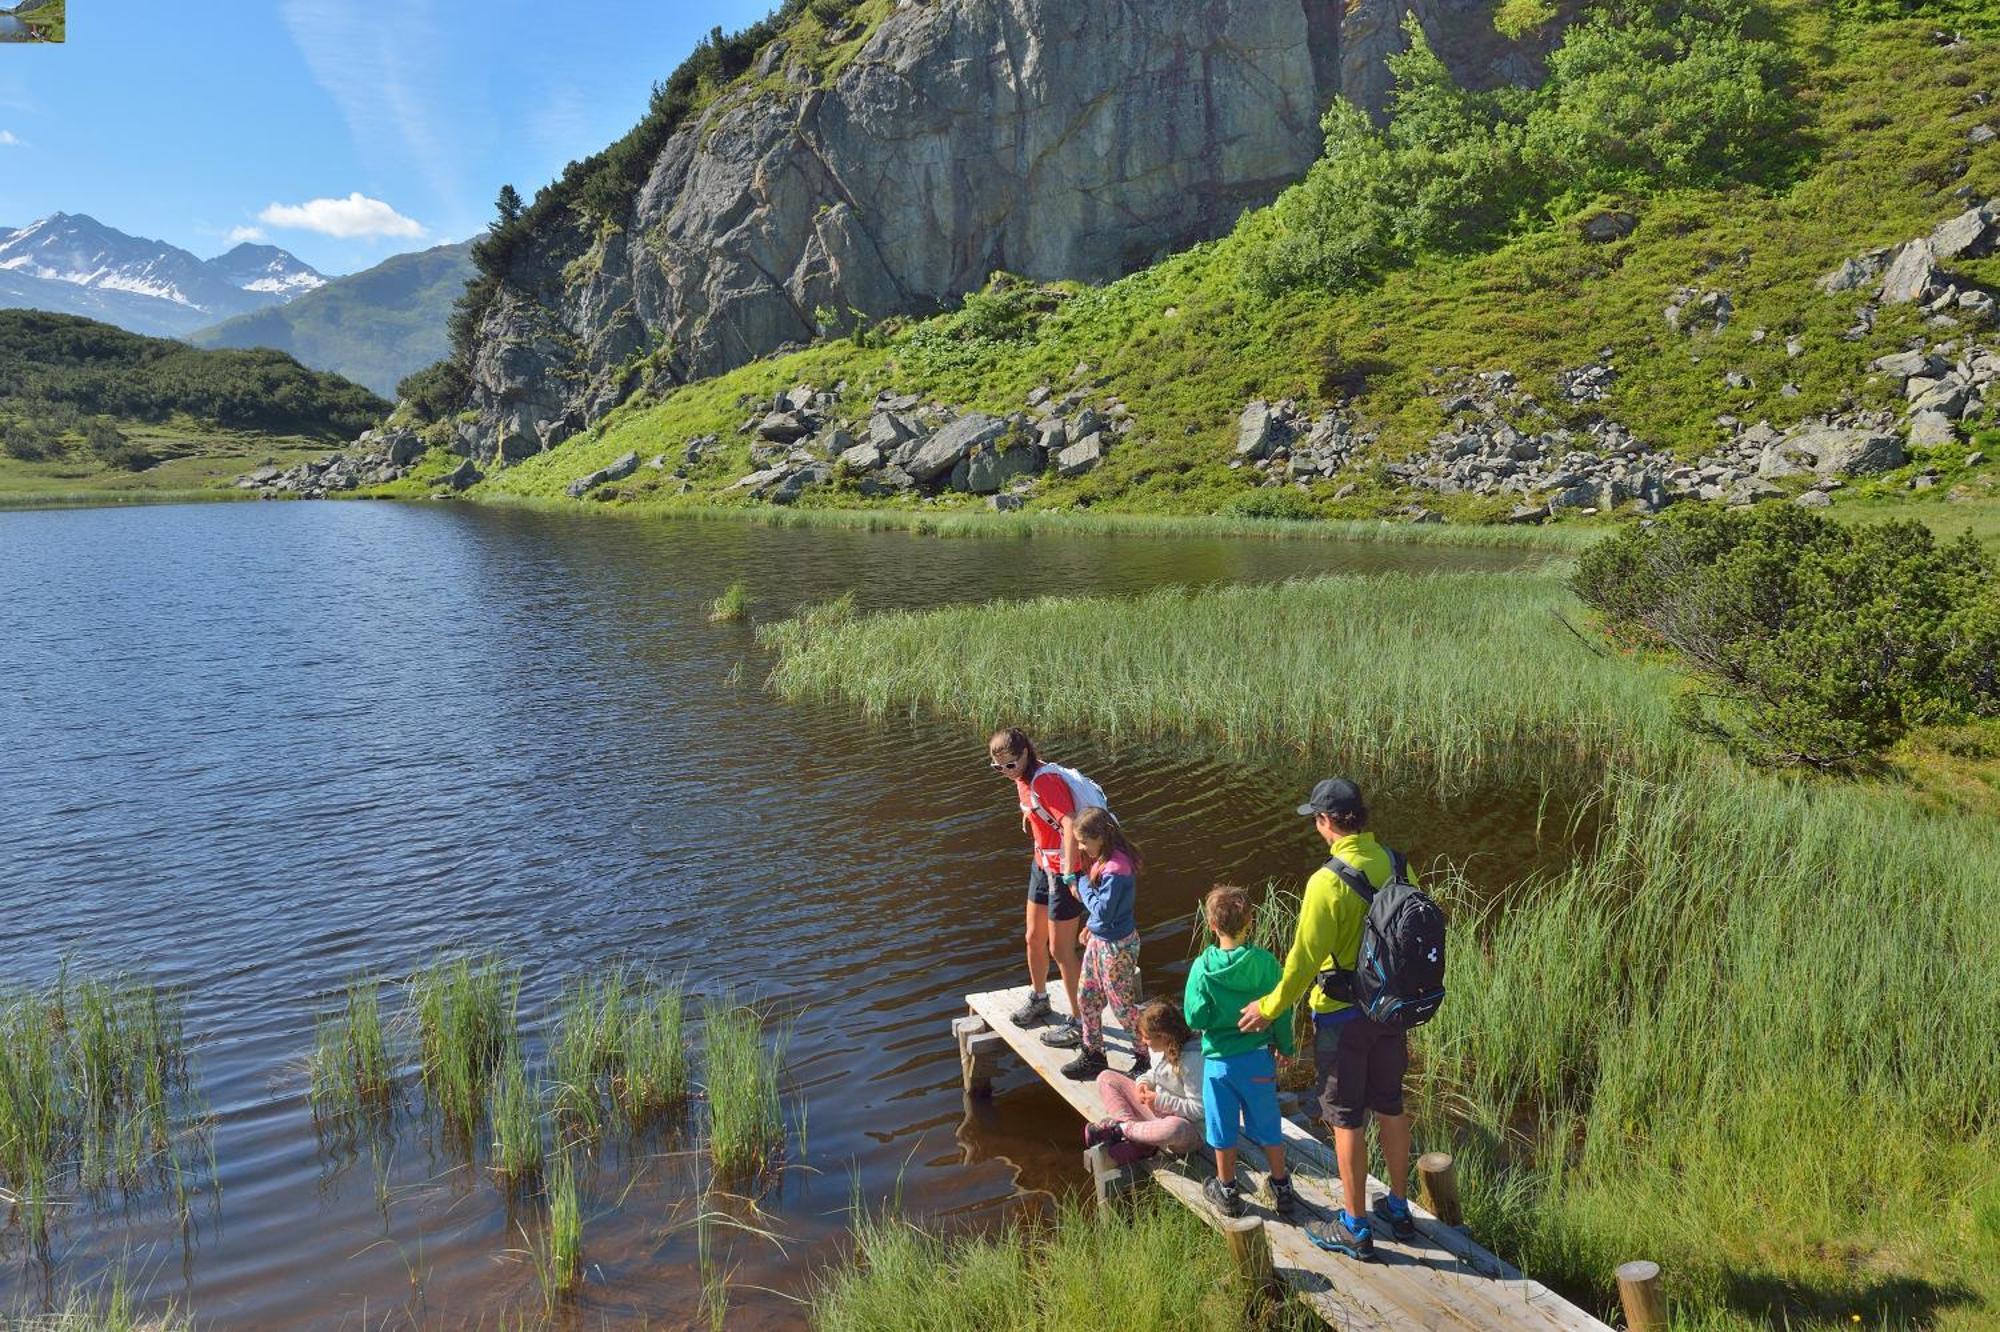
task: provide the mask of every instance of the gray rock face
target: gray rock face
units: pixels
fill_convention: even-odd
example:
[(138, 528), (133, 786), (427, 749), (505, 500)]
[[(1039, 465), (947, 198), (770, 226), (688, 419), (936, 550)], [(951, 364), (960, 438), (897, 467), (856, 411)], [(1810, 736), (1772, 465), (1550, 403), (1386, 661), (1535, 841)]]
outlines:
[(1939, 225), (1931, 234), (1930, 243), (1935, 261), (1947, 263), (1958, 258), (1974, 259), (1984, 257), (1993, 251), (1995, 239), (1994, 211), (1991, 203), (1968, 211)]
[(1908, 444), (1913, 448), (1933, 447), (1952, 442), (1955, 438), (1955, 428), (1951, 418), (1940, 412), (1921, 409), (1910, 416)]
[(1882, 304), (1907, 304), (1924, 298), (1933, 286), (1936, 265), (1931, 243), (1927, 238), (1906, 242), (1896, 250), (1883, 279), (1878, 298)]
[(1823, 476), (1858, 476), (1888, 471), (1901, 466), (1906, 459), (1902, 441), (1894, 435), (1859, 429), (1809, 428), (1791, 437), (1791, 442), (1812, 454), (1815, 460), (1813, 470)]
[(1253, 401), (1246, 406), (1239, 419), (1238, 440), (1235, 448), (1236, 456), (1254, 459), (1269, 457), (1277, 441), (1277, 427), (1276, 418), (1270, 403), (1262, 399)]
[(967, 464), (966, 490), (973, 494), (990, 495), (1001, 491), (1011, 481), (1019, 477), (1031, 477), (1040, 472), (1044, 456), (1033, 446), (1020, 446), (1001, 448), (985, 446), (970, 455)]
[(1105, 457), (1104, 439), (1101, 433), (1093, 433), (1068, 446), (1055, 455), (1056, 467), (1059, 475), (1066, 478), (1084, 475), (1095, 468)]
[(866, 320), (933, 311), (1006, 269), (1036, 279), (1105, 280), (1229, 228), (1244, 208), (1269, 202), (1321, 153), (1320, 116), (1337, 92), (1382, 109), (1389, 86), (1384, 57), (1403, 46), (1399, 20), (1415, 13), (1452, 70), (1475, 87), (1530, 73), (1555, 31), (1512, 46), (1493, 33), (1489, 0), (1156, 0), (1147, 4), (1079, 4), (1072, 0), (931, 0), (897, 6), (829, 86), (771, 88), (769, 78), (800, 77), (798, 64), (767, 52), (768, 79), (728, 91), (663, 146), (642, 188), (607, 220), (566, 212), (526, 239), (477, 330), (471, 366), (476, 417), (460, 436), (466, 453), (512, 461), (554, 446), (637, 389), (633, 358), (666, 346), (665, 378), (684, 381), (723, 372), (783, 345), (816, 337), (818, 307), (856, 310)]

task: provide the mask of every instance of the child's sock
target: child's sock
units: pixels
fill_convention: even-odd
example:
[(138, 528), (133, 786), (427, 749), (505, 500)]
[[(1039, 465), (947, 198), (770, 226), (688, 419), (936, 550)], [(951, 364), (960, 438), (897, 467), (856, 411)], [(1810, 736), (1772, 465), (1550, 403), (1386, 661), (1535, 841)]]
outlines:
[(1368, 1219), (1365, 1215), (1357, 1218), (1343, 1208), (1341, 1214), (1343, 1223), (1351, 1234), (1359, 1238), (1373, 1233)]
[(1379, 1205), (1386, 1214), (1399, 1220), (1409, 1219), (1411, 1215), (1409, 1205), (1407, 1201), (1392, 1194), (1384, 1196)]

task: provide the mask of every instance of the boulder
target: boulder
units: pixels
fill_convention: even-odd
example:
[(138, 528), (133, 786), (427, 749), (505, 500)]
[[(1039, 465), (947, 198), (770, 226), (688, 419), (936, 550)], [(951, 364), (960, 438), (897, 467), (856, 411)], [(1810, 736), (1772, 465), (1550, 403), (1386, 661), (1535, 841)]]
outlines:
[(1626, 238), (1636, 229), (1638, 218), (1627, 211), (1607, 210), (1596, 213), (1585, 219), (1579, 225), (1580, 233), (1585, 240), (1597, 243), (1606, 243)]
[(1806, 491), (1792, 501), (1798, 507), (1813, 509), (1825, 509), (1832, 505), (1831, 495), (1824, 491), (1815, 489)]
[(1833, 294), (1860, 289), (1874, 283), (1882, 270), (1881, 254), (1871, 254), (1845, 260), (1835, 269), (1819, 278), (1815, 285), (1822, 293)]
[(812, 430), (808, 423), (794, 411), (774, 411), (763, 417), (757, 426), (757, 432), (762, 439), (787, 445), (811, 434)]
[(778, 504), (791, 504), (807, 487), (830, 483), (834, 477), (833, 467), (824, 462), (814, 462), (783, 477), (771, 490), (769, 496), (771, 502)]
[(628, 452), (610, 464), (575, 480), (566, 488), (570, 498), (579, 498), (588, 491), (603, 483), (624, 478), (632, 474), (640, 465), (636, 452)]
[(1825, 427), (1811, 427), (1790, 437), (1787, 441), (1811, 452), (1815, 460), (1813, 470), (1822, 476), (1856, 476), (1889, 471), (1904, 464), (1905, 458), (1904, 444), (1897, 436), (1868, 430)]
[(1735, 506), (1753, 504), (1763, 499), (1774, 498), (1783, 493), (1779, 488), (1767, 481), (1753, 477), (1746, 477), (1734, 483), (1729, 489), (1725, 497), (1730, 505)]
[(1966, 385), (1954, 379), (1948, 378), (1940, 380), (1913, 379), (1908, 382), (1907, 389), (1910, 412), (1938, 412), (1955, 420), (1962, 415), (1968, 402)]
[(728, 488), (732, 490), (748, 490), (754, 494), (758, 494), (782, 481), (789, 472), (784, 466), (776, 466), (755, 471), (740, 478)]
[(891, 450), (917, 435), (918, 431), (901, 416), (891, 411), (879, 411), (870, 416), (866, 441), (885, 451)]
[(421, 457), (426, 450), (425, 442), (412, 430), (392, 430), (384, 433), (381, 440), (385, 461), (391, 466), (404, 467)]
[(903, 466), (910, 476), (920, 483), (932, 482), (952, 472), (974, 447), (998, 438), (1007, 428), (1003, 419), (980, 413), (973, 413), (949, 423), (913, 452)]
[(483, 480), (483, 474), (469, 457), (461, 461), (459, 465), (440, 479), (440, 484), (454, 491), (463, 490)]
[(867, 475), (858, 483), (857, 490), (864, 496), (877, 498), (907, 492), (915, 487), (914, 479), (899, 467), (891, 465), (878, 472)]
[(1909, 350), (1877, 358), (1871, 364), (1871, 368), (1901, 380), (1907, 380), (1913, 377), (1940, 373), (1946, 368), (1943, 361), (1920, 350)]
[(995, 511), (1006, 512), (1018, 511), (1024, 507), (1024, 501), (1021, 496), (1013, 494), (994, 494), (989, 496), (987, 501), (989, 508)]
[(1943, 413), (1930, 410), (1914, 412), (1909, 419), (1908, 444), (1910, 448), (1927, 448), (1949, 443), (1955, 439), (1956, 434), (1952, 419)]
[(883, 450), (874, 443), (865, 441), (842, 451), (835, 459), (841, 468), (851, 473), (869, 472), (881, 467), (886, 460)]
[(1939, 225), (1929, 237), (1933, 256), (1939, 262), (1948, 262), (1960, 258), (1975, 259), (1984, 257), (1994, 251), (1995, 227), (1987, 206), (1971, 209)]
[(997, 493), (1015, 478), (1036, 475), (1042, 470), (1044, 456), (1032, 446), (1020, 445), (1004, 448), (986, 445), (969, 455), (965, 490), (973, 494), (988, 495)]
[(1249, 403), (1240, 415), (1237, 441), (1235, 449), (1236, 456), (1257, 459), (1269, 458), (1279, 441), (1280, 430), (1276, 414), (1268, 401), (1259, 399)]
[(1080, 476), (1086, 474), (1102, 461), (1106, 452), (1102, 433), (1093, 433), (1068, 446), (1055, 455), (1054, 462), (1058, 475), (1067, 478)]
[(1907, 304), (1926, 299), (1936, 281), (1935, 257), (1928, 238), (1911, 241), (1897, 247), (1885, 273), (1877, 298), (1883, 304)]
[(1053, 454), (1067, 447), (1070, 439), (1068, 428), (1064, 422), (1058, 419), (1046, 421), (1039, 427), (1035, 445), (1047, 454)]

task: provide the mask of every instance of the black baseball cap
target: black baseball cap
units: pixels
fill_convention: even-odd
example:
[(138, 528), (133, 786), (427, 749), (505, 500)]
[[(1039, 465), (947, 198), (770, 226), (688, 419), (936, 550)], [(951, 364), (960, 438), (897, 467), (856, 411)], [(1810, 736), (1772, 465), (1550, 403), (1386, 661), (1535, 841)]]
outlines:
[(1361, 790), (1355, 783), (1344, 778), (1330, 778), (1321, 781), (1313, 788), (1308, 803), (1299, 807), (1297, 813), (1302, 816), (1311, 817), (1321, 814), (1352, 815), (1365, 812), (1366, 807)]

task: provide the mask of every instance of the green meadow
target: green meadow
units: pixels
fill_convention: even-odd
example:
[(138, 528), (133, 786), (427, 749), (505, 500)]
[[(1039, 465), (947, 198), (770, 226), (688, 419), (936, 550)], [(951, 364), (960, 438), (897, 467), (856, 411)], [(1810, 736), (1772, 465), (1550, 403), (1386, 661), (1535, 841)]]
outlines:
[[(959, 719), (975, 729), (1012, 721), (1049, 731), (1170, 740), (1243, 760), (1300, 751), (1384, 789), (1500, 790), (1532, 782), (1548, 793), (1550, 821), (1596, 813), (1596, 843), (1565, 869), (1480, 898), (1446, 865), (1429, 871), (1455, 919), (1448, 1004), (1418, 1038), (1419, 1143), (1459, 1157), (1471, 1233), (1530, 1272), (1602, 1310), (1615, 1305), (1611, 1271), (1635, 1255), (1662, 1263), (1681, 1326), (1708, 1328), (1982, 1328), (2000, 1313), (2000, 1043), (1993, 1039), (1994, 996), (2000, 995), (1999, 831), (1988, 807), (1955, 807), (1894, 778), (1814, 780), (1749, 768), (1678, 729), (1670, 701), (1685, 684), (1666, 663), (1613, 652), (1555, 574), (1323, 579), (1107, 600), (1038, 601), (871, 616), (809, 615), (764, 630), (780, 695), (842, 698), (875, 715), (912, 711)], [(1273, 886), (1260, 929), (1284, 937), (1296, 884)]]

